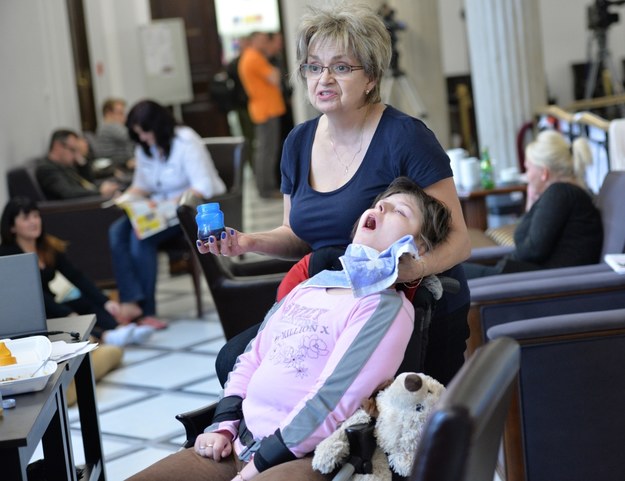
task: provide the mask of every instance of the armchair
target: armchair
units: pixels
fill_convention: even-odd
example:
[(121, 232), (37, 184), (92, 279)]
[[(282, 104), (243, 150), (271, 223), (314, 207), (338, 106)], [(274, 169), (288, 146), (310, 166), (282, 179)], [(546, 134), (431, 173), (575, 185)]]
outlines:
[[(196, 248), (197, 228), (195, 221), (196, 206), (206, 201), (189, 196), (183, 200), (176, 210), (184, 235), (192, 249), (195, 259), (199, 262), (213, 299), (226, 339), (230, 339), (247, 328), (259, 323), (263, 320), (265, 315), (275, 302), (277, 289), (286, 269), (282, 272), (266, 274), (250, 275), (244, 275), (248, 272), (263, 272), (265, 264), (275, 266), (276, 262), (268, 261), (248, 262), (237, 265), (229, 258), (210, 254), (200, 255)], [(226, 212), (232, 208), (229, 204), (236, 199), (221, 196), (207, 201), (219, 201), (223, 211)], [(249, 271), (244, 271), (247, 266)], [(228, 225), (232, 225), (228, 219)]]
[(625, 378), (622, 371), (625, 360), (625, 309), (585, 312), (515, 321), (493, 327), (488, 330), (488, 339), (514, 338), (519, 344), (521, 364), (517, 391), (513, 396), (512, 406), (504, 432), (504, 444), (506, 464), (506, 480), (511, 481), (591, 480), (614, 481), (625, 479), (625, 458), (622, 451), (625, 429), (625, 418), (622, 413), (625, 402)]
[(407, 481), (493, 481), (503, 429), (516, 381), (520, 363), (519, 346), (513, 339), (501, 338), (482, 347), (473, 355), (456, 375), (441, 398), (437, 407), (426, 424), (417, 451), (413, 470)]
[(528, 273), (509, 274), (490, 277), (499, 279), (499, 283), (490, 283), (477, 286), (470, 280), (469, 284), (471, 291), (471, 303), (468, 319), (470, 334), (467, 344), (467, 355), (471, 353), (486, 341), (486, 332), (494, 326), (524, 319), (548, 315), (570, 314), (589, 311), (598, 311), (617, 308), (625, 308), (625, 277), (616, 273), (606, 264), (539, 271), (541, 276), (532, 276)]
[(7, 182), (9, 197), (26, 196), (37, 202), (47, 232), (68, 242), (67, 254), (70, 260), (100, 287), (109, 287), (115, 285), (108, 239), (108, 227), (123, 214), (121, 210), (101, 207), (105, 199), (99, 196), (64, 200), (47, 200), (39, 186), (35, 174), (35, 161), (30, 161), (25, 165), (11, 168), (7, 173)]

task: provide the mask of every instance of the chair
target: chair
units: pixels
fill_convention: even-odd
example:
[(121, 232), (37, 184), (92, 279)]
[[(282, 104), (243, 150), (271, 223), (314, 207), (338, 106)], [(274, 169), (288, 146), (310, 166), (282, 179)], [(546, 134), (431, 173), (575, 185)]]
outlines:
[[(187, 196), (178, 207), (177, 214), (183, 231), (187, 240), (192, 247), (195, 259), (199, 262), (213, 299), (226, 339), (230, 339), (247, 328), (260, 323), (275, 301), (278, 286), (286, 271), (286, 266), (291, 264), (273, 260), (241, 263), (237, 264), (229, 258), (210, 254), (200, 255), (196, 248), (197, 226), (195, 222), (196, 205), (208, 201), (219, 201), (223, 211), (227, 213), (229, 202), (235, 199), (217, 197), (209, 200), (199, 199)], [(253, 274), (257, 272), (270, 272), (269, 274)], [(270, 273), (273, 266), (278, 272)], [(227, 225), (232, 225), (228, 219)]]
[(625, 277), (616, 273), (605, 264), (540, 271), (545, 277), (531, 276), (527, 273), (499, 275), (499, 283), (491, 283), (477, 286), (470, 280), (471, 302), (468, 318), (470, 333), (467, 343), (467, 353), (470, 354), (486, 341), (486, 332), (494, 326), (524, 319), (548, 315), (571, 314), (579, 312), (596, 311), (618, 308), (625, 308)]
[(625, 377), (622, 372), (625, 361), (625, 308), (598, 312), (585, 312), (521, 320), (492, 327), (488, 331), (489, 344), (503, 337), (515, 339), (519, 343), (521, 363), (518, 390), (514, 395), (510, 414), (504, 432), (504, 439), (507, 481), (597, 480), (606, 481), (625, 480), (625, 457), (622, 449), (625, 439), (625, 417), (622, 410), (625, 405)]
[[(413, 301), (415, 308), (415, 327), (406, 349), (407, 354), (401, 364), (397, 372), (405, 372), (422, 371), (425, 359), (425, 354), (428, 338), (428, 329), (436, 301), (428, 289), (422, 288), (416, 291)], [(212, 421), (216, 406), (214, 403), (189, 412), (178, 414), (175, 418), (182, 423), (186, 432), (186, 440), (183, 447), (193, 446), (195, 439)], [(444, 277), (440, 277), (441, 284), (444, 291), (454, 293), (458, 291), (460, 285), (456, 279)], [(245, 282), (239, 278), (238, 282)], [(215, 256), (209, 256), (219, 259)]]
[(106, 200), (99, 196), (62, 200), (47, 200), (37, 181), (35, 173), (35, 161), (31, 160), (26, 165), (10, 168), (7, 173), (7, 182), (9, 197), (26, 196), (37, 202), (46, 231), (68, 242), (67, 254), (69, 259), (100, 287), (110, 287), (115, 284), (108, 238), (108, 228), (115, 220), (123, 215), (121, 210), (113, 208), (102, 208), (101, 204)]
[[(233, 227), (240, 229), (242, 224), (242, 170), (243, 166), (242, 157), (245, 144), (243, 137), (214, 137), (202, 139), (222, 180), (226, 186), (227, 192), (206, 201), (220, 202), (222, 210)], [(192, 276), (196, 305), (197, 316), (201, 318), (204, 312), (202, 298), (202, 288), (201, 281), (202, 269), (195, 253), (196, 249), (195, 242), (190, 245), (187, 240), (187, 235), (171, 239), (159, 245), (159, 251), (164, 251), (172, 258), (182, 260), (183, 270)]]
[(519, 369), (519, 345), (511, 339), (501, 338), (478, 349), (456, 375), (439, 401), (437, 407), (428, 420), (418, 447), (412, 472), (407, 481), (493, 481), (503, 431)]
[[(455, 376), (426, 425), (417, 451), (413, 470), (407, 481), (493, 481), (503, 429), (519, 368), (519, 348), (517, 343), (510, 339), (499, 339), (480, 348)], [(184, 448), (192, 447), (196, 437), (212, 421), (216, 404), (207, 407), (175, 416), (193, 436), (188, 436)]]

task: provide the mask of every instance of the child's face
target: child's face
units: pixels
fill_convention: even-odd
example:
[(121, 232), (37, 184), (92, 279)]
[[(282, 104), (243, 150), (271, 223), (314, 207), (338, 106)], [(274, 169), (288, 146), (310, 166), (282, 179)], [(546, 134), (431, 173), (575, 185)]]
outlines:
[(417, 236), (421, 229), (423, 217), (413, 197), (407, 194), (394, 194), (377, 202), (375, 207), (364, 212), (360, 218), (353, 242), (371, 247), (381, 252), (403, 236), (408, 235)]

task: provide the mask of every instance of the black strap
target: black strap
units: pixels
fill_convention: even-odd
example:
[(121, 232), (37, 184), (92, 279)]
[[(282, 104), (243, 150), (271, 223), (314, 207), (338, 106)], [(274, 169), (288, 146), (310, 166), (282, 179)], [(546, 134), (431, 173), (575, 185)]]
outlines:
[(346, 248), (345, 246), (328, 246), (319, 249), (313, 252), (309, 262), (308, 275), (311, 277), (324, 270), (332, 270), (336, 271), (344, 269), (339, 259), (340, 256), (344, 255)]
[(251, 446), (254, 442), (254, 437), (250, 430), (248, 429), (244, 418), (242, 418), (239, 425), (238, 434), (241, 443), (247, 447)]

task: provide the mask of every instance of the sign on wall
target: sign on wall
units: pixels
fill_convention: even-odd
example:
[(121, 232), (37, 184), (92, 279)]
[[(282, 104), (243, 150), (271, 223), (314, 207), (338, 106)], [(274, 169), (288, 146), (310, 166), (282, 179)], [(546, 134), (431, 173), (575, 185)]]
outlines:
[(236, 37), (246, 35), (254, 31), (258, 31), (275, 32), (280, 30), (280, 25), (278, 5), (277, 0), (216, 0), (215, 5), (217, 16), (217, 23), (219, 32), (221, 36)]
[(176, 105), (191, 101), (193, 97), (184, 22), (181, 18), (153, 20), (149, 25), (140, 26), (140, 41), (143, 58), (143, 67), (145, 73), (147, 96), (165, 105)]

